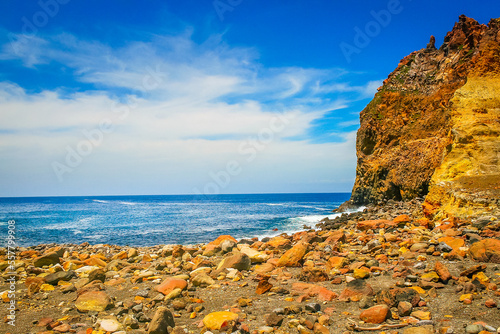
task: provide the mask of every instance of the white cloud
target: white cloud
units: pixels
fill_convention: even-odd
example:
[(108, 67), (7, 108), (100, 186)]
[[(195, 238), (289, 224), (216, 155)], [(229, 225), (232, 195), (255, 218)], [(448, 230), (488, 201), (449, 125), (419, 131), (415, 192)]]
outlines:
[[(314, 123), (329, 111), (346, 107), (349, 102), (339, 93), (354, 92), (361, 98), (374, 90), (375, 82), (353, 87), (341, 82), (342, 71), (298, 68), (265, 68), (257, 62), (257, 53), (254, 49), (231, 48), (215, 37), (201, 44), (194, 43), (187, 34), (179, 36), (158, 36), (152, 42), (133, 42), (117, 50), (98, 42), (82, 41), (68, 34), (45, 39), (37, 38), (33, 44), (19, 40), (15, 50), (4, 45), (0, 60), (20, 59), (26, 67), (35, 68), (54, 62), (73, 69), (75, 80), (97, 85), (98, 90), (69, 94), (59, 90), (44, 90), (37, 93), (27, 92), (17, 84), (0, 82), (0, 172), (3, 176), (0, 195), (22, 195), (131, 193), (185, 193), (211, 182), (209, 173), (224, 170), (228, 161), (238, 161), (243, 169), (222, 192), (289, 191), (315, 191), (323, 180), (342, 180), (341, 190), (349, 190), (355, 164), (355, 132), (341, 134), (344, 142), (316, 144), (306, 140), (290, 142), (287, 138), (307, 135)], [(89, 140), (84, 133), (96, 133), (103, 121), (112, 123), (113, 131), (104, 134), (75, 167), (69, 165), (71, 172), (64, 173), (61, 184), (53, 168), (53, 162), (65, 165), (69, 150), (75, 150)], [(40, 176), (28, 183), (20, 182), (26, 172)], [(333, 77), (338, 83), (322, 84)], [(332, 181), (330, 192), (340, 186)], [(250, 156), (254, 150), (255, 158), (248, 162)]]

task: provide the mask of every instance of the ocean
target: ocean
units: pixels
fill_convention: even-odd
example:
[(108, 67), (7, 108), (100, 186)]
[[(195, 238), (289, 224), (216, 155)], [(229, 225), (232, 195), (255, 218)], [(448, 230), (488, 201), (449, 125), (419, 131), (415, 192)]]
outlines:
[(48, 243), (66, 243), (79, 244), (85, 242), (92, 244), (110, 244), (136, 246), (149, 246), (163, 244), (193, 244), (209, 242), (223, 234), (228, 234), (238, 239), (271, 236), (303, 230), (305, 225), (313, 227), (323, 218), (337, 216), (331, 211), (350, 198), (350, 193), (318, 193), (314, 194), (255, 194), (199, 196), (195, 195), (135, 196), (64, 197), (10, 198), (0, 198), (0, 235), (8, 236), (8, 220), (15, 220), (15, 237), (18, 246), (29, 246)]

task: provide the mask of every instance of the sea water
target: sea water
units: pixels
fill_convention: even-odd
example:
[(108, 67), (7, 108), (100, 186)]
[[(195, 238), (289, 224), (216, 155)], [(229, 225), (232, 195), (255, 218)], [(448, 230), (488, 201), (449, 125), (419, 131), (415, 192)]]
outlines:
[(194, 195), (138, 196), (62, 197), (12, 198), (0, 198), (0, 235), (7, 236), (7, 221), (15, 220), (17, 246), (28, 246), (49, 243), (66, 243), (79, 244), (85, 242), (93, 244), (111, 244), (135, 246), (149, 246), (163, 244), (193, 244), (209, 242), (223, 234), (228, 234), (238, 239), (245, 238), (272, 236), (304, 230), (304, 226), (313, 227), (325, 217), (333, 218), (338, 215), (331, 212), (350, 197), (350, 193), (321, 193), (317, 194), (268, 194), (222, 195), (199, 196)]

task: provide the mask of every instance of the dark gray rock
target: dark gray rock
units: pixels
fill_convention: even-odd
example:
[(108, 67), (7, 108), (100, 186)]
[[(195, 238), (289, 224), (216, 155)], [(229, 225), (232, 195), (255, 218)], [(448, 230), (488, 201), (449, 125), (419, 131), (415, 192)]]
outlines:
[(60, 257), (56, 252), (50, 252), (34, 259), (32, 264), (36, 267), (40, 267), (54, 265), (58, 263), (59, 263)]
[(149, 326), (147, 334), (168, 334), (168, 327), (174, 328), (175, 326), (174, 318), (170, 310), (167, 307), (161, 306), (157, 308), (152, 320)]
[(76, 277), (76, 275), (74, 271), (58, 271), (60, 272), (53, 273), (46, 276), (45, 277), (45, 281), (49, 284), (53, 285), (57, 285), (59, 281), (68, 281), (72, 279), (70, 278)]
[(305, 305), (305, 309), (306, 311), (315, 312), (320, 312), (321, 310), (321, 305), (317, 303), (309, 303)]

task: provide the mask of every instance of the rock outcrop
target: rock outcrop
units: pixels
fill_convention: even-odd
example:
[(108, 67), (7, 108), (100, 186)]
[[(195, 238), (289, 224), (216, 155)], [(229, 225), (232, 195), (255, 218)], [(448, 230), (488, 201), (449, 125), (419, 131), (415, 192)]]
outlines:
[(461, 216), (498, 212), (500, 200), (500, 19), (492, 19), (487, 26), (463, 15), (447, 35), (441, 47), (436, 49), (433, 36), (425, 49), (414, 52), (402, 59), (395, 71), (391, 73), (370, 103), (360, 114), (361, 124), (357, 137), (357, 173), (350, 203), (356, 205), (381, 202), (388, 199), (403, 200), (426, 197), (424, 212), (432, 217), (442, 217), (446, 215)]

